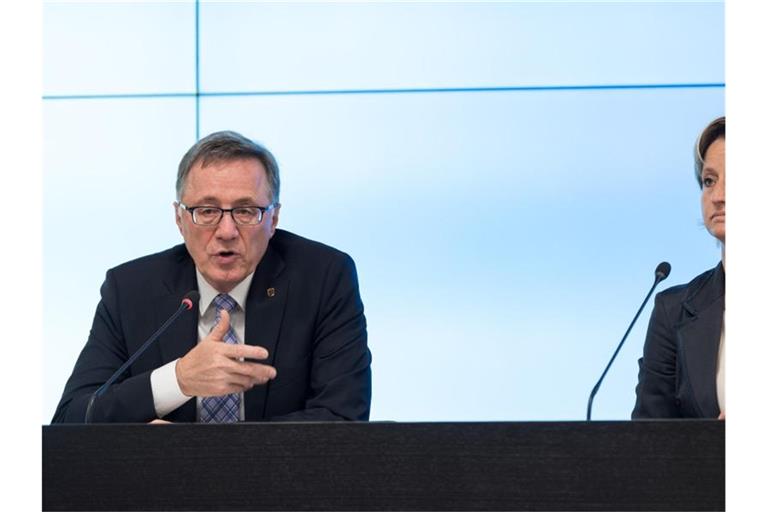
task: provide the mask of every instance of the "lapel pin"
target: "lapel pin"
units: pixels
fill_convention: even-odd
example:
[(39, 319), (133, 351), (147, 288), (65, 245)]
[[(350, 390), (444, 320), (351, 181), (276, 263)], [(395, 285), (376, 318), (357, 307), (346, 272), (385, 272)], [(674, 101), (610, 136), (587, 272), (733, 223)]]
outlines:
[(275, 288), (271, 287), (269, 288), (267, 288), (266, 293), (267, 291), (267, 296), (271, 298), (275, 296), (276, 291)]

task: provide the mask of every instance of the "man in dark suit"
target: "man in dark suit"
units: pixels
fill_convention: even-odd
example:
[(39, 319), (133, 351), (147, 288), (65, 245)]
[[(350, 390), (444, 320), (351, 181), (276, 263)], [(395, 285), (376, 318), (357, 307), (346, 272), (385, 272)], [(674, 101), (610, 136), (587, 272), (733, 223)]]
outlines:
[(189, 290), (200, 290), (200, 303), (174, 323), (92, 406), (91, 417), (93, 422), (149, 422), (155, 420), (217, 422), (276, 420), (368, 420), (370, 407), (371, 379), (366, 327), (354, 263), (349, 256), (332, 248), (277, 229), (279, 211), (279, 170), (273, 155), (263, 147), (234, 132), (217, 132), (197, 142), (180, 162), (176, 186), (175, 216), (185, 244), (109, 269), (88, 340), (67, 383), (52, 422), (83, 422), (91, 394), (110, 377), (177, 308)]

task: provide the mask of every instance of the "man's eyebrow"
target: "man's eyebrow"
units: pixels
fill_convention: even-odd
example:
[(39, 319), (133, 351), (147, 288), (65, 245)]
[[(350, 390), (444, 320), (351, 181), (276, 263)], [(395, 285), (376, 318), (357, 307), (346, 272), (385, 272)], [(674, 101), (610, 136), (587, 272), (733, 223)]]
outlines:
[(200, 205), (216, 205), (220, 204), (220, 202), (217, 198), (210, 196), (206, 196), (196, 201), (193, 203)]
[(236, 206), (260, 206), (260, 202), (255, 200), (256, 199), (249, 197), (245, 197), (247, 198), (243, 198), (235, 200), (232, 204)]

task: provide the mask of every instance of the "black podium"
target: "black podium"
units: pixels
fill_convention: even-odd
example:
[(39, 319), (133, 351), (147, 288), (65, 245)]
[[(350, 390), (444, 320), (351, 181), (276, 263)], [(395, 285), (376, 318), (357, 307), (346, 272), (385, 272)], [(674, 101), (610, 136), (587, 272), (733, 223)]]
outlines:
[(468, 423), (306, 423), (211, 425), (67, 425), (43, 427), (43, 510), (725, 510), (725, 422), (697, 421)]

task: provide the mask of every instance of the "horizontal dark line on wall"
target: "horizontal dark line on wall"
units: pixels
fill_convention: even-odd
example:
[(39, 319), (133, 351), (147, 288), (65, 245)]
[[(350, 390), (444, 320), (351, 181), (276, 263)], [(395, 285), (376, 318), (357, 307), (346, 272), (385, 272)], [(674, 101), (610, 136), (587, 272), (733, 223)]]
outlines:
[(522, 91), (569, 91), (592, 90), (628, 90), (663, 89), (720, 88), (724, 88), (726, 83), (675, 83), (673, 84), (627, 84), (605, 85), (568, 85), (532, 86), (476, 87), (436, 88), (402, 88), (380, 89), (345, 89), (323, 90), (267, 91), (200, 92), (198, 95), (193, 92), (185, 93), (149, 93), (127, 94), (94, 94), (72, 95), (44, 95), (43, 100), (79, 100), (104, 99), (180, 98), (211, 97), (281, 96), (314, 95), (385, 94), (445, 93), (517, 92)]
[(151, 99), (158, 98), (193, 98), (197, 95), (193, 92), (188, 93), (136, 93), (114, 94), (91, 94), (69, 95), (44, 95), (42, 100), (82, 100), (105, 99), (143, 99), (147, 98)]

